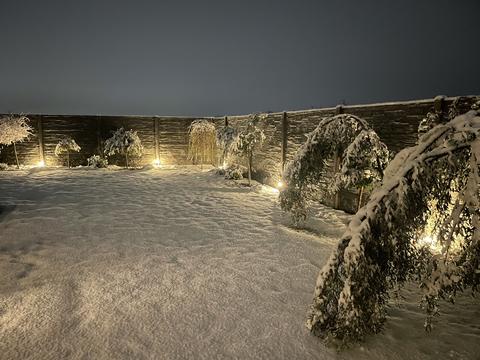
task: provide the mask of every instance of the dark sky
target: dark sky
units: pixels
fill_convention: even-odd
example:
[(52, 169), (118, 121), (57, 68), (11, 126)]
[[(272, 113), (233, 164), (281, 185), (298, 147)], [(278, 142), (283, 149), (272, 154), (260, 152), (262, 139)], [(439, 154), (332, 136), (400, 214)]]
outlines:
[(480, 94), (480, 0), (342, 1), (259, 0), (125, 1), (80, 0), (42, 1), (0, 0), (0, 112), (84, 114), (209, 115), (240, 114), (261, 111), (277, 111), (333, 106), (344, 101), (348, 104), (427, 98), (440, 94), (451, 95)]

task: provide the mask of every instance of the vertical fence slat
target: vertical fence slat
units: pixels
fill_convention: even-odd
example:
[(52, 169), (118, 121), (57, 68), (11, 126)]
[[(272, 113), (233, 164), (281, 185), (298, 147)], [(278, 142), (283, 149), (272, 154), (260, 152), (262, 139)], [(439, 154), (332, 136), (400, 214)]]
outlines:
[(43, 127), (42, 116), (40, 115), (39, 114), (37, 122), (38, 134), (39, 156), (41, 162), (46, 165), (44, 153), (44, 148), (43, 131)]
[(156, 160), (160, 159), (159, 142), (159, 120), (156, 116), (154, 119), (154, 137), (155, 155), (155, 160)]
[(282, 175), (285, 168), (287, 156), (288, 138), (288, 117), (287, 112), (283, 112), (282, 119), (282, 128), (281, 126), (282, 132), (281, 155), (282, 169)]
[(104, 155), (103, 154), (102, 141), (102, 121), (100, 116), (97, 116), (96, 121), (96, 126), (97, 144), (97, 150), (100, 156)]

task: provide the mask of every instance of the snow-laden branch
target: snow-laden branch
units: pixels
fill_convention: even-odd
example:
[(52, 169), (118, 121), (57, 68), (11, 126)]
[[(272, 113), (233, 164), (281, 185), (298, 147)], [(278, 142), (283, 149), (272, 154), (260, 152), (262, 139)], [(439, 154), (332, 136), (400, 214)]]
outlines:
[(106, 156), (111, 156), (116, 154), (120, 154), (125, 156), (125, 167), (128, 168), (129, 166), (129, 156), (141, 156), (144, 149), (140, 139), (136, 131), (132, 130), (126, 130), (122, 127), (113, 132), (112, 136), (105, 141), (104, 148), (104, 152)]
[(203, 166), (203, 164), (209, 162), (213, 164), (216, 158), (216, 131), (215, 126), (212, 122), (202, 119), (200, 120), (196, 120), (192, 122), (188, 129), (189, 143), (188, 158), (196, 164), (199, 163)]
[(307, 140), (298, 151), (291, 162), (287, 164), (284, 174), (284, 181), (287, 185), (280, 195), (280, 203), (283, 210), (291, 212), (295, 222), (305, 219), (308, 202), (312, 198), (316, 197), (320, 191), (319, 182), (326, 174), (329, 160), (334, 159), (338, 169), (331, 184), (322, 192), (330, 194), (338, 192), (341, 188), (362, 188), (368, 186), (382, 179), (384, 170), (388, 161), (389, 154), (386, 146), (369, 126), (366, 121), (350, 114), (343, 114), (323, 119), (314, 130), (307, 135)]
[(266, 115), (252, 114), (249, 117), (246, 127), (240, 131), (236, 137), (235, 141), (232, 145), (232, 151), (236, 154), (247, 159), (248, 181), (249, 185), (251, 185), (251, 176), (253, 169), (253, 158), (255, 153), (262, 147), (266, 137), (264, 132), (261, 128), (259, 124), (261, 120), (265, 119)]
[(236, 129), (230, 126), (226, 126), (217, 130), (216, 136), (217, 144), (222, 152), (222, 156), (221, 163), (223, 168), (228, 168), (228, 160), (232, 154), (234, 145), (238, 136)]
[(29, 124), (28, 125), (29, 119), (25, 116), (20, 116), (16, 117), (12, 116), (7, 116), (0, 119), (0, 144), (7, 145), (24, 141), (31, 135), (33, 130)]
[[(443, 125), (438, 125), (420, 138), (418, 145), (401, 151), (386, 169), (382, 185), (373, 192), (368, 203), (354, 216), (334, 252), (319, 274), (307, 323), (308, 328), (321, 336), (338, 338), (345, 341), (361, 339), (366, 333), (379, 331), (385, 319), (385, 305), (388, 298), (388, 290), (410, 278), (417, 278), (425, 291), (423, 302), (429, 316), (426, 323), (427, 328), (431, 328), (431, 316), (435, 315), (437, 297), (450, 297), (467, 285), (475, 289), (480, 280), (480, 235), (478, 230), (480, 222), (480, 179), (479, 175), (480, 157), (480, 117), (478, 111), (471, 111)], [(444, 245), (444, 253), (439, 257), (426, 256), (425, 249), (418, 246), (418, 235), (425, 226), (426, 220), (435, 210), (440, 226), (435, 229)], [(453, 252), (451, 241), (460, 241), (461, 245)], [(431, 209), (431, 200), (436, 200), (436, 209)]]
[(0, 145), (5, 145), (7, 146), (13, 144), (17, 168), (19, 168), (19, 164), (17, 152), (16, 147), (16, 143), (25, 141), (32, 133), (33, 129), (29, 124), (29, 119), (25, 116), (16, 116), (10, 115), (0, 119)]
[(73, 152), (79, 152), (82, 148), (76, 143), (74, 139), (68, 136), (66, 136), (60, 140), (57, 144), (55, 148), (55, 154), (57, 157), (65, 153), (67, 154), (67, 165), (70, 169), (70, 153)]

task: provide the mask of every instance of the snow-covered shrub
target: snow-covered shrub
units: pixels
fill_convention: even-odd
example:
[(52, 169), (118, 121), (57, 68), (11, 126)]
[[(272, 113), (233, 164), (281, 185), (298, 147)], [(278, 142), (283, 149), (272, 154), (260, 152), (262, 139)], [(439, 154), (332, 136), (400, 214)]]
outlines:
[(232, 146), (233, 152), (247, 160), (248, 180), (249, 185), (251, 185), (251, 177), (253, 162), (253, 157), (255, 153), (263, 144), (266, 138), (264, 133), (262, 129), (258, 125), (260, 120), (265, 117), (262, 115), (256, 114), (252, 114), (249, 118), (247, 125), (242, 131), (240, 131), (233, 145)]
[(224, 171), (224, 175), (225, 179), (235, 180), (239, 180), (243, 179), (243, 174), (245, 169), (241, 166), (237, 165), (232, 165), (227, 167)]
[(8, 169), (8, 164), (4, 163), (0, 163), (0, 171), (4, 171)]
[(211, 121), (201, 119), (203, 120), (196, 120), (192, 122), (188, 129), (189, 142), (188, 157), (195, 164), (201, 163), (200, 164), (203, 168), (203, 164), (209, 162), (213, 164), (215, 163), (216, 153), (216, 131), (215, 126)]
[(93, 155), (87, 159), (87, 164), (89, 167), (98, 168), (106, 168), (108, 164), (108, 160), (98, 155)]
[[(293, 220), (297, 223), (306, 218), (308, 204), (314, 201), (318, 201), (322, 196), (334, 193), (338, 193), (341, 188), (359, 188), (361, 197), (364, 187), (373, 185), (382, 179), (384, 170), (388, 162), (389, 154), (387, 147), (364, 120), (349, 114), (342, 114), (323, 119), (312, 132), (307, 135), (307, 140), (299, 149), (292, 161), (287, 164), (284, 174), (284, 182), (287, 186), (280, 192), (280, 204), (283, 210), (291, 212)], [(338, 170), (333, 179), (326, 189), (322, 189), (319, 185), (319, 181), (325, 176), (328, 163), (330, 159), (335, 159)]]
[(57, 157), (65, 153), (67, 154), (67, 167), (70, 168), (70, 152), (79, 152), (82, 148), (76, 143), (74, 139), (68, 136), (65, 136), (58, 142), (55, 148), (55, 154)]
[[(444, 124), (437, 125), (421, 137), (416, 146), (402, 150), (387, 167), (382, 185), (374, 190), (367, 204), (358, 211), (351, 221), (333, 253), (319, 274), (314, 293), (314, 300), (308, 315), (307, 327), (320, 337), (333, 338), (346, 342), (362, 339), (366, 334), (379, 331), (385, 320), (389, 290), (400, 287), (407, 279), (419, 282), (424, 293), (422, 302), (427, 314), (425, 325), (427, 330), (431, 329), (431, 318), (437, 313), (438, 299), (452, 300), (456, 292), (469, 288), (476, 291), (480, 282), (480, 111), (473, 110)], [(436, 218), (434, 226), (427, 238), (422, 238), (429, 218), (434, 214)], [(430, 252), (429, 245), (436, 241), (438, 253)]]
[(224, 176), (225, 179), (234, 180), (239, 180), (243, 179), (243, 174), (246, 172), (246, 168), (242, 166), (235, 164), (225, 167), (216, 168), (215, 173), (218, 175)]
[(111, 156), (117, 154), (123, 155), (125, 158), (125, 167), (128, 168), (129, 166), (129, 157), (134, 156), (141, 156), (143, 153), (143, 146), (137, 132), (133, 130), (129, 130), (125, 131), (123, 127), (122, 127), (113, 132), (112, 137), (106, 140), (104, 146), (104, 152), (106, 156)]
[(228, 161), (233, 149), (233, 145), (235, 142), (237, 137), (237, 133), (236, 129), (230, 126), (226, 126), (217, 130), (217, 138), (216, 136), (217, 145), (221, 150), (221, 163), (224, 168), (228, 167), (230, 161)]
[(31, 135), (33, 130), (29, 124), (28, 125), (29, 119), (25, 116), (16, 116), (10, 115), (0, 119), (0, 144), (7, 146), (13, 144), (17, 168), (19, 168), (18, 154), (16, 148), (16, 143), (21, 142), (25, 140)]

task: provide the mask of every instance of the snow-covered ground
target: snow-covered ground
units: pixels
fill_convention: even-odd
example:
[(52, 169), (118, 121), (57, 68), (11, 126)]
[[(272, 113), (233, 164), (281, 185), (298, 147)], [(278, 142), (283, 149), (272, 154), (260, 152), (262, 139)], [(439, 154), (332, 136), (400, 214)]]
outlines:
[(405, 291), (399, 308), (392, 308), (384, 333), (340, 353), (324, 345), (321, 340), (310, 335), (304, 324), (307, 308), (311, 301), (317, 274), (341, 234), (348, 217), (340, 212), (323, 209), (304, 231), (292, 230), (276, 204), (276, 195), (260, 185), (250, 189), (215, 175), (190, 168), (173, 169), (125, 170), (52, 169), (0, 172), (0, 359), (224, 359), (478, 359), (480, 352), (480, 305), (467, 296), (460, 297), (457, 306), (442, 304), (442, 313), (431, 335), (423, 332), (423, 314), (417, 306), (418, 291)]

